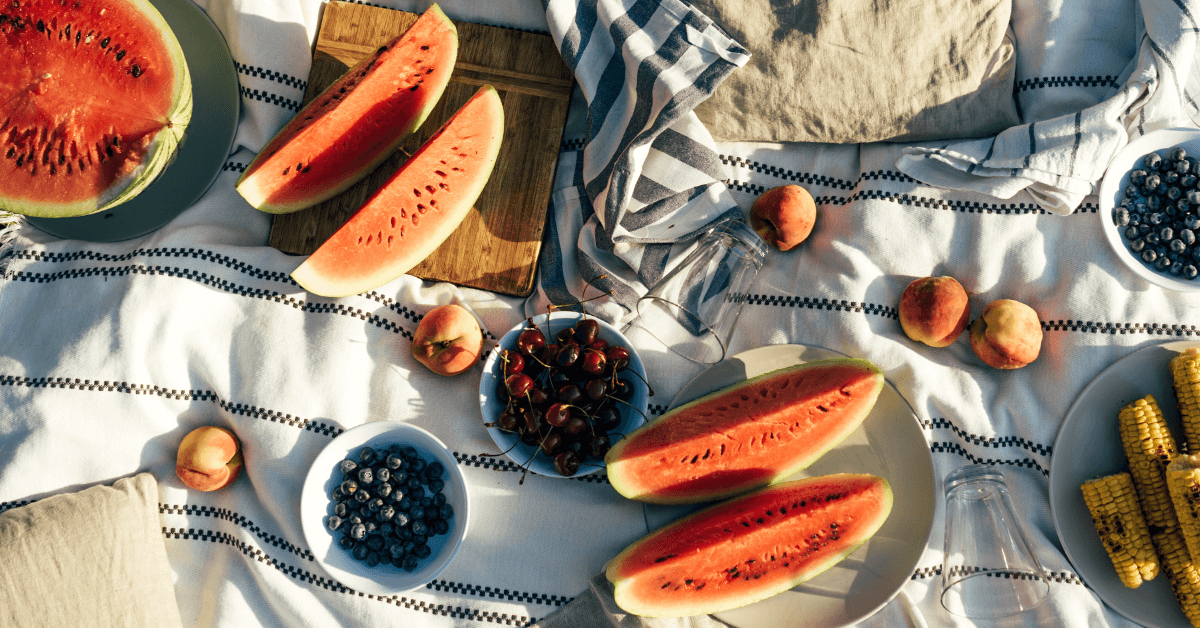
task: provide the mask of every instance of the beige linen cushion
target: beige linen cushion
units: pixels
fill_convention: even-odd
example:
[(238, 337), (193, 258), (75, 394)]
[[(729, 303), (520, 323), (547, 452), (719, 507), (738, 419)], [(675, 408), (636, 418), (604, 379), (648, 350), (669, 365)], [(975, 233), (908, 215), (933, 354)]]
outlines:
[(1021, 123), (1013, 93), (1016, 45), (1008, 28), (1012, 0), (691, 0), (692, 5), (715, 21), (753, 54), (748, 64), (732, 73), (696, 111), (716, 139), (731, 141), (803, 141), (829, 143), (856, 143), (876, 141), (911, 141), (989, 136)]
[(155, 479), (148, 472), (116, 481), (113, 486), (94, 486), (76, 493), (56, 495), (0, 513), (0, 625), (9, 628), (59, 628), (85, 625), (89, 628), (182, 627), (158, 515), (158, 493)]

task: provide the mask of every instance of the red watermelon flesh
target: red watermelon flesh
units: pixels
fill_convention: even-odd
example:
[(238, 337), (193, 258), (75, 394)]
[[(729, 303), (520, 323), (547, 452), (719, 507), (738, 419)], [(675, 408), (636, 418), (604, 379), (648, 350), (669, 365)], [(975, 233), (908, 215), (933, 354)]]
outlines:
[(349, 296), (376, 288), (401, 276), (426, 258), (459, 226), (488, 181), (500, 149), (504, 127), (504, 112), (499, 96), (493, 87), (485, 85), (472, 96), (365, 204), (290, 276), (312, 294), (332, 297)]
[(650, 617), (678, 617), (714, 613), (744, 606), (787, 590), (822, 573), (845, 558), (877, 532), (892, 511), (893, 495), (887, 480), (868, 474), (833, 474), (777, 484), (707, 508), (657, 530), (628, 547), (606, 566), (606, 578), (613, 583), (616, 604), (629, 613)]
[(260, 152), (239, 179), (236, 190), (253, 206), (269, 213), (287, 213), (309, 207), (342, 192), (367, 175), (392, 154), (399, 144), (423, 123), (440, 98), (452, 74), (457, 56), (458, 39), (455, 27), (435, 3), (408, 30), (357, 64), (303, 108)]
[(163, 17), (146, 0), (5, 0), (0, 13), (0, 209), (33, 216), (62, 217), (93, 213), (127, 200), (145, 188), (170, 161), (191, 118), (192, 85), (182, 50)]
[(808, 466), (858, 428), (873, 407), (885, 381), (880, 371), (866, 360), (844, 358), (811, 362), (777, 370), (713, 392), (668, 412), (656, 420), (644, 424), (616, 443), (606, 456), (607, 475), (614, 488), (624, 496), (645, 502), (675, 504), (713, 501), (781, 480)]

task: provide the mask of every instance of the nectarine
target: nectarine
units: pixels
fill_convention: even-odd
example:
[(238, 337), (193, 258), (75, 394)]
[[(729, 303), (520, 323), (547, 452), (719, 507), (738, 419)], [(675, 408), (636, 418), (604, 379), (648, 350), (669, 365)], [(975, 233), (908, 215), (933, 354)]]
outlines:
[(957, 280), (948, 276), (935, 277), (924, 277), (910, 282), (901, 295), (898, 308), (900, 323), (906, 335), (911, 339), (935, 347), (949, 346), (965, 329), (969, 320), (970, 310), (968, 294)]
[(431, 309), (421, 320), (414, 334), (411, 349), (413, 357), (431, 370), (442, 375), (450, 376), (465, 372), (478, 362), (482, 347), (482, 332), (474, 316), (465, 308), (456, 304), (448, 304)]
[(803, 242), (810, 234), (816, 222), (816, 208), (814, 200), (807, 190), (797, 185), (790, 184), (769, 189), (757, 198), (751, 206), (750, 224), (752, 228), (770, 245), (781, 251), (787, 251)]
[(187, 487), (203, 491), (214, 491), (229, 485), (237, 478), (243, 465), (243, 458), (238, 439), (232, 432), (224, 428), (212, 426), (202, 426), (188, 433), (181, 441), (177, 456), (176, 473)]
[(988, 304), (981, 315), (972, 323), (969, 336), (972, 348), (979, 358), (988, 365), (1000, 369), (1013, 369), (1023, 367), (1038, 358), (1043, 337), (1042, 327), (1037, 314), (1030, 306), (1014, 300), (1000, 299)]

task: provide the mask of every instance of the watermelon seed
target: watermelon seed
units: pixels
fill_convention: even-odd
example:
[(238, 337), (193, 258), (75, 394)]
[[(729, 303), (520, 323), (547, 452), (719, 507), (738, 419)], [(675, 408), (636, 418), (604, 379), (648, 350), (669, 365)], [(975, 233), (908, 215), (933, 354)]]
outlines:
[(103, 48), (107, 48), (110, 42), (110, 38), (106, 36), (100, 43), (100, 47)]
[(310, 170), (309, 166), (305, 166), (301, 171), (302, 173), (306, 173)]
[(45, 24), (43, 20), (38, 20), (36, 27), (39, 32), (44, 32), (46, 31)]
[(688, 585), (689, 585), (693, 584), (694, 580), (689, 578), (685, 580), (685, 584)]
[(699, 457), (698, 455), (694, 455), (691, 461), (691, 464), (695, 464), (698, 461)]
[(430, 50), (428, 45), (423, 45), (425, 46), (421, 46), (421, 50), (424, 51)]
[(419, 84), (412, 86), (409, 91), (414, 92), (418, 90), (420, 86)]
[(23, 165), (24, 161), (24, 154), (21, 155), (16, 158), (16, 164), (19, 168)]
[(448, 191), (449, 190), (448, 186), (444, 183), (439, 183), (439, 187), (443, 189)]
[(389, 235), (387, 239), (387, 243), (389, 247), (392, 245), (393, 241), (393, 236)]
[(407, 218), (407, 212), (402, 207), (401, 212), (401, 218)]
[(761, 525), (762, 524), (764, 523), (764, 519), (762, 518), (758, 518), (757, 521), (757, 523)]
[(447, 176), (445, 172), (439, 170), (435, 170), (435, 174), (436, 174), (444, 178), (445, 177)]
[(417, 204), (417, 209), (420, 214), (423, 214), (427, 212), (427, 208), (422, 204)]
[(419, 198), (421, 196), (421, 192), (418, 189), (414, 188), (413, 191), (414, 195)]
[(694, 590), (698, 591), (705, 587), (706, 585), (706, 583), (702, 583)]
[(112, 157), (114, 156), (114, 152), (111, 146), (110, 147), (106, 147), (105, 151), (108, 157)]
[(130, 71), (132, 75), (136, 78), (141, 76), (142, 71), (140, 66), (135, 64), (132, 67)]
[(10, 147), (6, 154), (6, 158), (10, 158), (14, 157), (15, 153), (15, 148), (11, 147)]
[(361, 235), (358, 239), (358, 244), (362, 244), (362, 238)]
[(743, 521), (742, 524), (745, 527), (750, 527), (750, 523), (745, 521)]
[(661, 586), (662, 589), (665, 589), (671, 585), (670, 581)]
[(426, 184), (425, 189), (431, 194), (435, 193), (436, 191), (431, 185), (427, 185)]
[(55, 175), (56, 173), (56, 169), (54, 165), (52, 164), (48, 167), (50, 167), (50, 173), (51, 175)]
[(436, 210), (437, 202), (435, 199), (431, 199), (429, 202), (431, 207), (435, 208)]
[(786, 514), (786, 507), (781, 507), (780, 510), (780, 514)]
[(390, 217), (390, 226), (393, 230), (396, 226), (396, 219), (394, 216)]
[(417, 214), (413, 214), (411, 218), (412, 224), (416, 227), (419, 223), (419, 215)]
[(290, 167), (285, 167), (285, 168), (282, 173), (282, 175), (286, 176), (289, 172), (290, 171)]
[(434, 70), (433, 68), (429, 68), (428, 70), (427, 68), (426, 74), (431, 74)]

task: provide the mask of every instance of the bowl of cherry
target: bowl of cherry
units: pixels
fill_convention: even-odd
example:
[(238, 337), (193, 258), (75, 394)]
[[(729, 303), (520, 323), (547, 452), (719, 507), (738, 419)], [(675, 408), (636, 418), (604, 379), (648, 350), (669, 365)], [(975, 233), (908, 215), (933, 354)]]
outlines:
[(550, 477), (578, 477), (604, 469), (604, 456), (614, 442), (645, 422), (649, 396), (653, 394), (646, 380), (645, 369), (635, 349), (615, 327), (584, 313), (556, 311), (528, 319), (505, 334), (486, 360), (480, 384), (480, 402), (484, 423), (499, 449), (522, 469)]

